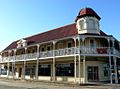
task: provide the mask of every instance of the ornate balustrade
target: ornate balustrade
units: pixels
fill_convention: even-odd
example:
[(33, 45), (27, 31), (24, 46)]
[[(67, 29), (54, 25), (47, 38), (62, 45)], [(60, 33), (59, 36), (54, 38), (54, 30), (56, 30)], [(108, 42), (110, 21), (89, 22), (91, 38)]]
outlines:
[(15, 60), (16, 61), (20, 61), (29, 59), (44, 58), (56, 56), (56, 57), (59, 56), (59, 57), (62, 56), (68, 55), (69, 56), (70, 55), (79, 54), (79, 53), (83, 55), (86, 54), (91, 54), (89, 55), (95, 54), (99, 56), (100, 55), (98, 54), (103, 55), (113, 54), (120, 57), (120, 51), (117, 50), (112, 48), (104, 47), (95, 47), (97, 48), (84, 47), (80, 48), (76, 47), (78, 48), (72, 47), (71, 48), (67, 48), (55, 50), (42, 52), (38, 53), (34, 53), (19, 55), (7, 57), (4, 57), (0, 58), (0, 62), (9, 62), (7, 61), (11, 62)]
[(39, 56), (40, 58), (53, 57), (53, 51), (48, 51), (44, 52), (40, 52)]

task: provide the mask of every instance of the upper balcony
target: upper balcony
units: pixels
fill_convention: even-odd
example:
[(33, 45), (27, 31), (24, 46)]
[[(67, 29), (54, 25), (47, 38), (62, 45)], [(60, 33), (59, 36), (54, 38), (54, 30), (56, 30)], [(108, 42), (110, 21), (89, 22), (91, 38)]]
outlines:
[(2, 57), (0, 60), (1, 63), (11, 62), (18, 61), (33, 60), (42, 59), (46, 59), (56, 57), (56, 58), (59, 57), (72, 56), (76, 56), (74, 55), (78, 56), (80, 53), (80, 55), (91, 56), (111, 56), (116, 55), (114, 56), (120, 57), (120, 51), (117, 50), (112, 48), (104, 47), (97, 47), (91, 48), (87, 47), (77, 48), (79, 47), (74, 48), (76, 47), (70, 47), (72, 48), (67, 48), (55, 50), (42, 52), (36, 53), (38, 52), (26, 54), (13, 56), (6, 57)]

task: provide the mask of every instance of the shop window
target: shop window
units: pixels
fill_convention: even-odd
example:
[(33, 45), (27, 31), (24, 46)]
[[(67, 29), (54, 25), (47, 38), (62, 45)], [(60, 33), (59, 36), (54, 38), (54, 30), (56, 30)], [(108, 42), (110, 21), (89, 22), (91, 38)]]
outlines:
[(25, 75), (30, 75), (30, 77), (33, 77), (35, 74), (35, 66), (26, 66), (25, 69)]
[(57, 64), (56, 67), (56, 76), (74, 76), (74, 64), (72, 63), (70, 64)]
[(39, 69), (38, 74), (40, 76), (50, 76), (51, 74), (51, 66), (47, 64), (42, 64), (44, 65), (39, 65)]
[(104, 65), (103, 66), (103, 72), (105, 77), (108, 77), (109, 75), (109, 68), (108, 64)]

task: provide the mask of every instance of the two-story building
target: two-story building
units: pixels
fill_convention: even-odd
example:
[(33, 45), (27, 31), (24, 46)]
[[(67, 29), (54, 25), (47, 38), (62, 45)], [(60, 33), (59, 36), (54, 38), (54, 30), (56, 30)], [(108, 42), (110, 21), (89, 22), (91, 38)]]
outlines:
[(45, 32), (15, 41), (12, 43), (1, 52), (0, 67), (0, 77), (12, 78), (17, 79), (27, 79), (44, 81), (63, 82), (67, 82), (83, 84), (94, 82), (103, 82), (118, 83), (118, 82), (120, 78), (120, 42), (115, 38), (111, 35), (109, 35), (100, 30), (100, 26), (99, 22), (101, 18), (98, 15), (93, 9), (89, 8), (85, 8), (81, 9), (78, 15), (75, 20), (75, 23), (71, 24), (61, 27)]

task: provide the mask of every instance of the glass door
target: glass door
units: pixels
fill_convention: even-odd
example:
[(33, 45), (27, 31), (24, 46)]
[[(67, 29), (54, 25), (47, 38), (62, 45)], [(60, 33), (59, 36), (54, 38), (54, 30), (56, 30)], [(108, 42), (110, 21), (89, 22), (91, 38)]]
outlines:
[(99, 75), (98, 70), (99, 72), (98, 66), (90, 66), (87, 68), (88, 76), (88, 81), (98, 81), (99, 79)]

